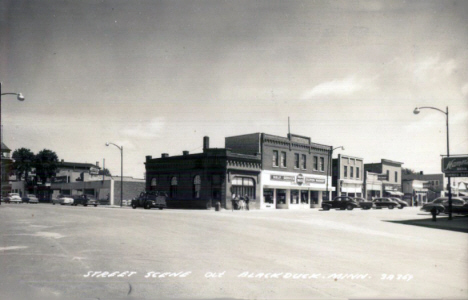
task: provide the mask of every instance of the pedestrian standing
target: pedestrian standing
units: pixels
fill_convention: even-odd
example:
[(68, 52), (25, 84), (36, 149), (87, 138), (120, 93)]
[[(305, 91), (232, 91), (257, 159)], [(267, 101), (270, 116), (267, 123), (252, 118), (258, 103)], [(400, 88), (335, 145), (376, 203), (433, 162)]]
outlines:
[(234, 193), (233, 192), (231, 201), (232, 203), (232, 212), (234, 210), (234, 206), (236, 201), (236, 194)]
[(431, 210), (432, 217), (432, 221), (434, 222), (438, 221), (436, 219), (437, 212), (437, 208), (435, 207), (434, 206)]
[(246, 209), (249, 210), (249, 202), (250, 200), (247, 194), (245, 194), (244, 199), (244, 200), (246, 204)]

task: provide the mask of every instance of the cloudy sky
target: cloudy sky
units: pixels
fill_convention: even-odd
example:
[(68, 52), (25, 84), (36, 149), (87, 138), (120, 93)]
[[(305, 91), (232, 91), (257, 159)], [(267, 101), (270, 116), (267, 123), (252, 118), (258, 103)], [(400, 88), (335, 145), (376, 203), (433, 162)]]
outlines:
[(164, 152), (178, 156), (184, 149), (194, 153), (202, 151), (202, 136), (209, 136), (211, 147), (224, 148), (224, 137), (259, 132), (285, 136), (288, 131), (288, 116), (291, 121), (291, 132), (311, 137), (313, 142), (334, 146), (345, 146), (345, 154), (364, 158), (367, 163), (378, 162), (383, 158), (404, 162), (404, 167), (427, 173), (440, 173), (440, 154), (446, 154), (445, 115), (434, 110), (422, 110), (419, 115), (412, 114), (416, 106), (433, 106), (443, 110), (449, 107), (450, 135), (450, 153), (468, 154), (468, 1), (140, 1), (1, 0), (0, 5), (0, 78), (4, 92), (22, 92), (27, 99), (21, 103), (8, 96), (2, 99), (2, 118), (4, 141), (12, 150), (25, 146), (35, 153), (45, 148), (53, 150), (65, 161), (95, 163), (104, 161), (113, 174), (120, 175), (120, 154), (118, 148), (105, 146), (106, 140), (124, 146), (124, 174), (143, 179), (145, 155), (159, 156)]

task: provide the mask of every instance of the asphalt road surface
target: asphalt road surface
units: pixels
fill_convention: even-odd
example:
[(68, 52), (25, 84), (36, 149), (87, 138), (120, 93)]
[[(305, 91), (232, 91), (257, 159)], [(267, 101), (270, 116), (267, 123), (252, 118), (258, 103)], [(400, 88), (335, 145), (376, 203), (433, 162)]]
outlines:
[(148, 210), (141, 209), (93, 207), (75, 207), (55, 205), (1, 204), (0, 209), (0, 299), (60, 299), (64, 298), (85, 299), (292, 299), (406, 298), (468, 298), (468, 233), (458, 232), (394, 223), (386, 221), (429, 218), (429, 214), (421, 214), (417, 208), (343, 211), (336, 210), (328, 211), (315, 210), (299, 211), (286, 210), (266, 211)]

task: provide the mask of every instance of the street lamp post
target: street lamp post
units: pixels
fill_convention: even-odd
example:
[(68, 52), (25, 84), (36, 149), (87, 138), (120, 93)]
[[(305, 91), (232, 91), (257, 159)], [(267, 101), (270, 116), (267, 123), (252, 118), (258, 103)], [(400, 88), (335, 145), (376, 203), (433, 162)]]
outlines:
[(328, 179), (330, 175), (330, 170), (332, 159), (332, 157), (333, 151), (339, 148), (342, 148), (340, 149), (345, 150), (344, 146), (338, 146), (340, 147), (331, 148), (329, 154), (328, 160), (327, 175), (326, 189), (327, 199), (329, 200), (331, 200), (327, 198), (329, 198)]
[[(14, 93), (10, 92), (2, 93), (2, 84), (0, 81), (0, 143), (3, 142), (3, 132), (1, 122), (1, 108), (2, 102), (1, 100), (3, 95), (13, 95), (17, 96), (17, 100), (22, 101), (24, 101), (25, 97), (21, 94), (23, 93)], [(0, 181), (1, 182), (0, 185), (4, 184), (3, 183), (3, 163), (0, 163), (0, 172), (1, 176)], [(2, 191), (0, 191), (0, 194), (3, 190), (3, 185), (2, 187)]]
[[(449, 146), (449, 112), (448, 107), (447, 105), (445, 113), (444, 111), (434, 107), (416, 107), (413, 112), (415, 114), (419, 114), (421, 109), (432, 109), (440, 112), (446, 115), (446, 130), (447, 150), (447, 157), (450, 157)], [(447, 177), (448, 179), (448, 191), (449, 195), (448, 206), (449, 211), (448, 213), (449, 215), (448, 220), (452, 220), (452, 202), (451, 181), (451, 177)]]
[(122, 207), (123, 201), (123, 146), (119, 146), (113, 143), (107, 142), (106, 141), (106, 146), (113, 145), (119, 149), (121, 153), (121, 188), (120, 207)]

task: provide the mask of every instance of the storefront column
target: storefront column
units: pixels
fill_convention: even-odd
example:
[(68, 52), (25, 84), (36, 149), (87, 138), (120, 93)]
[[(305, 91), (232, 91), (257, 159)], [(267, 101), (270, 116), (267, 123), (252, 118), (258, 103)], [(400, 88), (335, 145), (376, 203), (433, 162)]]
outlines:
[(318, 194), (318, 207), (321, 207), (323, 198), (323, 191), (319, 191)]

